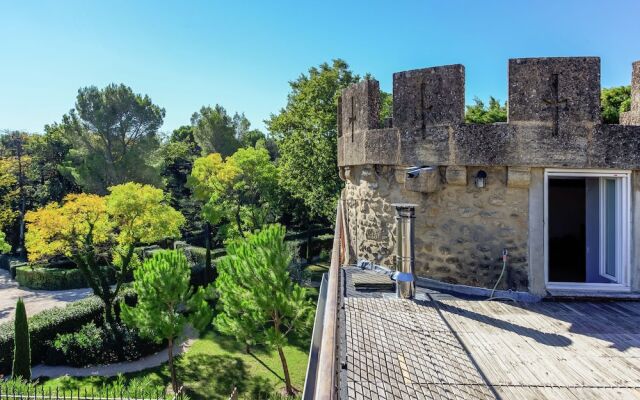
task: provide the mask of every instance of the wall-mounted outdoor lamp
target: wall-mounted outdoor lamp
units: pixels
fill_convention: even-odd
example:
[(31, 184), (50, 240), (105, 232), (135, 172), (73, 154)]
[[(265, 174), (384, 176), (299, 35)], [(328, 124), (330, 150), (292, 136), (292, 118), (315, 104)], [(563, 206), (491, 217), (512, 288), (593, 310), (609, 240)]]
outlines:
[(476, 175), (475, 180), (475, 184), (477, 188), (483, 188), (486, 186), (487, 174), (484, 170), (480, 170)]

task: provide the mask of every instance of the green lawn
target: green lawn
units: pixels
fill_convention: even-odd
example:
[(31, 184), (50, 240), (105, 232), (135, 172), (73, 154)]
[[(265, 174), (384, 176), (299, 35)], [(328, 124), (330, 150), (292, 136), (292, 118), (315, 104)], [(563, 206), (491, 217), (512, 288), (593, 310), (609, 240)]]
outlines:
[[(251, 354), (245, 353), (243, 346), (230, 337), (223, 336), (210, 329), (187, 350), (187, 352), (179, 357), (177, 363), (178, 379), (186, 387), (191, 400), (203, 400), (228, 399), (233, 388), (237, 387), (240, 393), (240, 398), (251, 399), (267, 399), (266, 393), (279, 394), (284, 387), (281, 363), (276, 351), (267, 351), (263, 349), (254, 349)], [(99, 377), (88, 377), (82, 378), (64, 377), (47, 380), (42, 384), (46, 387), (85, 391), (99, 390), (106, 385), (130, 385), (149, 388), (170, 387), (170, 379), (167, 365), (159, 367), (111, 378)], [(308, 362), (309, 338), (296, 341), (284, 349), (294, 387), (302, 391)], [(319, 262), (304, 267), (314, 281), (318, 281), (329, 268), (329, 263)], [(310, 298), (316, 301), (318, 296), (318, 288), (307, 288)]]
[[(235, 386), (239, 388), (240, 398), (266, 398), (265, 393), (279, 393), (284, 386), (280, 361), (276, 351), (270, 352), (258, 349), (247, 355), (242, 347), (232, 339), (210, 331), (192, 345), (187, 352), (180, 357), (177, 364), (178, 377), (192, 399), (227, 399)], [(84, 390), (99, 389), (105, 384), (111, 384), (118, 380), (124, 383), (134, 380), (147, 386), (156, 387), (170, 387), (169, 369), (165, 366), (112, 378), (96, 377), (79, 378), (63, 377), (45, 381), (43, 386), (54, 386)], [(303, 387), (307, 364), (308, 350), (306, 342), (299, 345), (291, 345), (284, 348), (294, 386), (301, 391)]]

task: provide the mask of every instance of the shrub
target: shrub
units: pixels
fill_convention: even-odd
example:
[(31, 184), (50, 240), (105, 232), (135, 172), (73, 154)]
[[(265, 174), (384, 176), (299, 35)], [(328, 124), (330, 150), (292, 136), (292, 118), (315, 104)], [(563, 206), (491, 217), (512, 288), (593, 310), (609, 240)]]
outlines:
[[(75, 332), (79, 327), (91, 322), (100, 323), (105, 305), (96, 295), (59, 308), (55, 308), (36, 314), (28, 319), (30, 330), (31, 356), (32, 364), (43, 362), (51, 348), (51, 342), (60, 334)], [(11, 367), (11, 357), (14, 345), (14, 331), (13, 322), (0, 324), (0, 374), (9, 372)], [(129, 288), (124, 288), (118, 297), (123, 300), (129, 305), (135, 305), (135, 293)]]
[(87, 366), (134, 360), (159, 350), (161, 346), (140, 337), (137, 332), (122, 325), (116, 325), (117, 335), (113, 335), (103, 327), (97, 326), (93, 321), (82, 326), (78, 332), (62, 334), (57, 335), (56, 339), (51, 342), (51, 347), (44, 362), (49, 365), (67, 365), (77, 367), (83, 367)]
[[(64, 290), (82, 288), (88, 287), (87, 281), (81, 271), (76, 268), (70, 269), (34, 266), (30, 265), (24, 265), (16, 267), (15, 280), (22, 286), (32, 289), (43, 290)], [(112, 268), (104, 266), (104, 270), (108, 268), (110, 272), (108, 275), (113, 284), (115, 281), (115, 274)]]
[(16, 307), (16, 311), (14, 325), (14, 349), (12, 375), (13, 378), (29, 380), (31, 379), (31, 365), (30, 361), (31, 356), (30, 345), (29, 330), (25, 306), (23, 300), (19, 297)]

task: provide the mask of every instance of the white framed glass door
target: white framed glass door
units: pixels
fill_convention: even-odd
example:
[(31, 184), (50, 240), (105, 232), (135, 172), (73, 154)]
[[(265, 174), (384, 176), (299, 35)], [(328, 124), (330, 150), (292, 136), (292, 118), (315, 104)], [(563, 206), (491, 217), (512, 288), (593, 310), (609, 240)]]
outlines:
[(624, 290), (629, 289), (630, 187), (630, 171), (551, 169), (547, 169), (545, 173), (544, 233), (545, 255), (545, 281), (547, 288), (564, 289)]

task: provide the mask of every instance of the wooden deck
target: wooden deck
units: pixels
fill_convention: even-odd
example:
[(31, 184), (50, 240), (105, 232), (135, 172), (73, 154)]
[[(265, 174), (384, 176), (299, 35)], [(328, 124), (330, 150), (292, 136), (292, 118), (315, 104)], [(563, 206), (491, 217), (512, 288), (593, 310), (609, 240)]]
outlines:
[(341, 378), (345, 381), (340, 397), (350, 399), (592, 399), (640, 399), (640, 302), (546, 302), (530, 304), (493, 302), (459, 298), (434, 292), (419, 291), (418, 301), (399, 300), (378, 292), (361, 292), (347, 288), (345, 302), (343, 356), (346, 369)]

